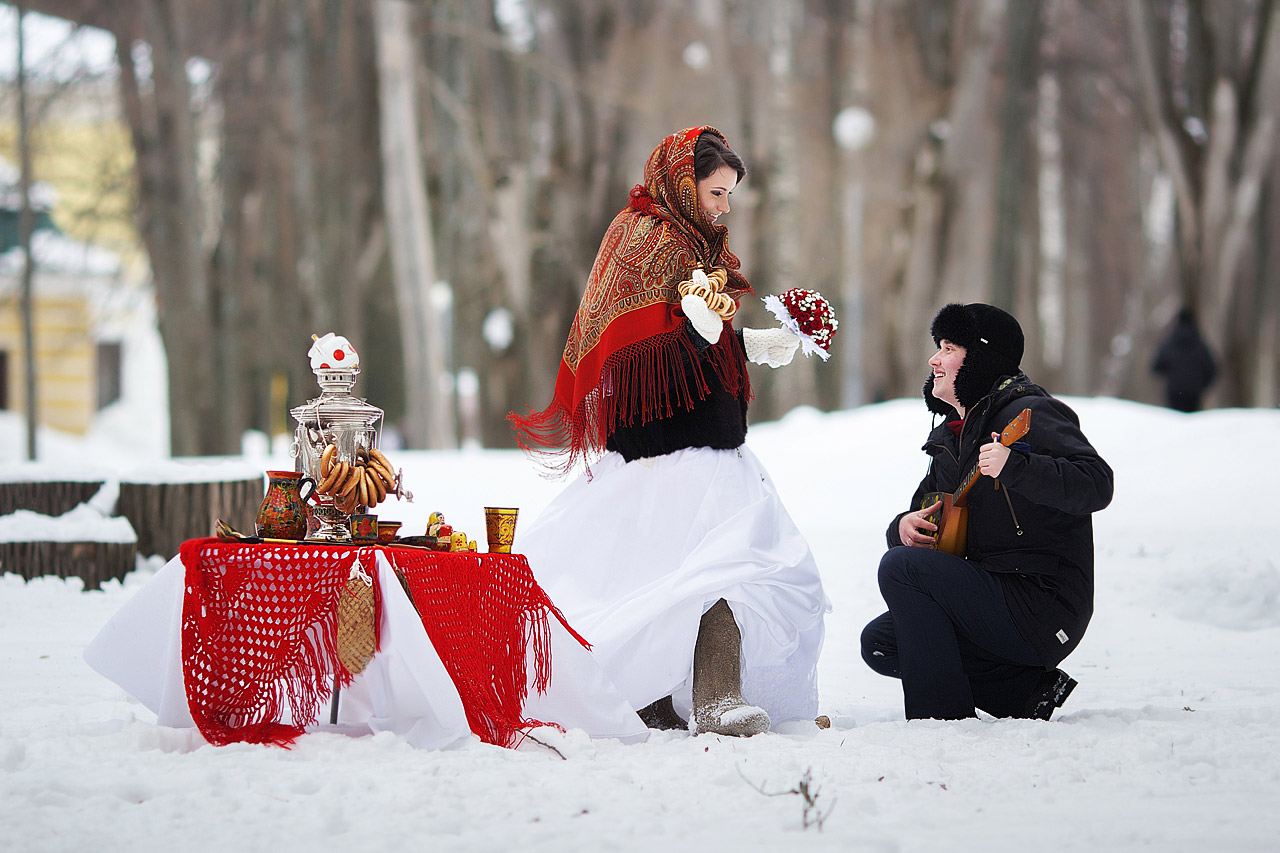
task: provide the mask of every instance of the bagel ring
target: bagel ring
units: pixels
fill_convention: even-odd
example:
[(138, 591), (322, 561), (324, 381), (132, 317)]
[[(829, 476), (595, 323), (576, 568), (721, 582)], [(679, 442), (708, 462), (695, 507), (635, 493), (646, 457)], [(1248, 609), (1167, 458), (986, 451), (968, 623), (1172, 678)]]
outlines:
[(716, 268), (706, 276), (706, 282), (696, 282), (692, 279), (681, 282), (677, 288), (681, 296), (695, 295), (702, 299), (712, 311), (728, 322), (737, 314), (738, 306), (732, 297), (722, 291), (727, 284), (728, 274), (724, 268)]

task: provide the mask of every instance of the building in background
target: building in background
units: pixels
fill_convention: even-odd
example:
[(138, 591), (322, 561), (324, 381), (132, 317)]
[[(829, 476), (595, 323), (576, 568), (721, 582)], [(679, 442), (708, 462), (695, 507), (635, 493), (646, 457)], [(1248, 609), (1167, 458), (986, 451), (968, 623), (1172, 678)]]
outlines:
[[(98, 412), (124, 396), (133, 348), (145, 345), (148, 329), (154, 334), (154, 306), (149, 289), (130, 279), (118, 254), (62, 234), (50, 216), (57, 195), (50, 185), (38, 181), (31, 189), (34, 223), (32, 246), (34, 265), (32, 294), (37, 410), (40, 425), (78, 435), (89, 431)], [(26, 404), (25, 363), (21, 295), (24, 254), (21, 247), (19, 172), (12, 164), (0, 158), (0, 410), (23, 412)]]

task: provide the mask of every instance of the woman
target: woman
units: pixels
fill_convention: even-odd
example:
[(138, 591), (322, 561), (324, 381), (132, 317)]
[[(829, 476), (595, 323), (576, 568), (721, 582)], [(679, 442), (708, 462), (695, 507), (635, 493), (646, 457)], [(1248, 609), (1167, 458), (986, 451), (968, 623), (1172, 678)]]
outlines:
[[(750, 288), (726, 242), (727, 227), (717, 221), (730, 210), (729, 196), (747, 170), (718, 130), (697, 126), (668, 136), (652, 153), (628, 206), (615, 217), (602, 242), (566, 345), (551, 406), (526, 417), (510, 416), (521, 444), (562, 474), (584, 462), (588, 470), (553, 501), (520, 543), (541, 583), (574, 626), (592, 642), (596, 657), (647, 723), (660, 728), (684, 726), (676, 712), (690, 713), (694, 731), (747, 736), (768, 730), (772, 721), (813, 717), (817, 706), (816, 669), (827, 603), (811, 552), (783, 507), (763, 466), (744, 445), (749, 388), (746, 360), (778, 367), (790, 361), (800, 341), (786, 329), (732, 331), (726, 322)], [(693, 284), (722, 284), (717, 294)]]

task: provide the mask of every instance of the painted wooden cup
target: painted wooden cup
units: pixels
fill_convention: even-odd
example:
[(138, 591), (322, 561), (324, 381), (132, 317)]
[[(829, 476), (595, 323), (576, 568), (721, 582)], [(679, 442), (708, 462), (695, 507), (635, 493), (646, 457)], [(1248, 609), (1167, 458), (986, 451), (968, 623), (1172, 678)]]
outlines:
[(402, 525), (402, 522), (396, 521), (388, 521), (378, 520), (377, 525), (378, 530), (377, 537), (378, 544), (387, 544), (392, 542), (396, 537), (399, 529)]
[(353, 541), (360, 543), (375, 543), (378, 538), (378, 524), (376, 515), (363, 513), (350, 515), (350, 528)]
[(485, 507), (485, 524), (489, 553), (511, 553), (513, 545), (518, 512), (518, 508), (502, 507)]

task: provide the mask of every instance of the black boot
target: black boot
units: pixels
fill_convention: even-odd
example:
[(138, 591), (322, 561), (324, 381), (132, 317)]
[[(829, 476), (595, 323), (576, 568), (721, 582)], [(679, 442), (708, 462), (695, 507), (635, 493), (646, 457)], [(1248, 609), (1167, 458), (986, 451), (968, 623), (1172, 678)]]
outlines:
[(1062, 706), (1078, 682), (1063, 671), (1056, 669), (1041, 676), (1025, 708), (1024, 718), (1038, 719), (1048, 721), (1055, 709)]
[(687, 722), (681, 718), (674, 710), (671, 696), (665, 696), (637, 712), (647, 728), (662, 730), (682, 730), (687, 729)]
[(769, 716), (763, 709), (747, 705), (741, 694), (741, 633), (725, 600), (721, 599), (703, 615), (695, 648), (692, 689), (694, 731), (698, 734), (707, 732), (730, 736), (750, 736), (767, 731), (770, 726)]

